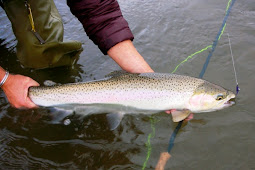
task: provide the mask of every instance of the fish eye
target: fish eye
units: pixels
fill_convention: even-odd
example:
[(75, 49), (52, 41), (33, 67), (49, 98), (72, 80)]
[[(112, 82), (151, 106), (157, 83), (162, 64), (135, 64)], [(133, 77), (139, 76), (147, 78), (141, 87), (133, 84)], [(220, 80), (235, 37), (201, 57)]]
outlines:
[(217, 96), (216, 100), (222, 100), (224, 98), (222, 94), (221, 94)]

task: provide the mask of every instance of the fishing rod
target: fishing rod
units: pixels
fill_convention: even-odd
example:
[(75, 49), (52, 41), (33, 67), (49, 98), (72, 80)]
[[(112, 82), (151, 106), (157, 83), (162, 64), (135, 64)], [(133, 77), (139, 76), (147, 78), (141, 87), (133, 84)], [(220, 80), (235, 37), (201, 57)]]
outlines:
[[(203, 78), (204, 75), (209, 63), (213, 53), (214, 52), (218, 42), (220, 38), (223, 33), (226, 26), (226, 22), (228, 18), (230, 12), (236, 0), (232, 0), (231, 4), (226, 8), (228, 8), (227, 10), (221, 26), (215, 39), (212, 46), (212, 50), (209, 53), (206, 60), (200, 73), (199, 78)], [(171, 156), (170, 153), (174, 145), (175, 138), (181, 127), (182, 127), (183, 121), (180, 121), (173, 132), (170, 138), (168, 147), (167, 152), (162, 152), (158, 163), (156, 167), (156, 169), (164, 169), (164, 167), (166, 163)], [(229, 42), (231, 55), (233, 64), (236, 82), (236, 96), (240, 90), (239, 86), (238, 85), (237, 77), (235, 67), (232, 50), (230, 41), (229, 34), (228, 36)], [(190, 58), (190, 56), (189, 56), (184, 62), (186, 62), (188, 58)], [(178, 68), (179, 65), (178, 65), (174, 71)], [(201, 50), (201, 52), (203, 51), (205, 50)], [(204, 48), (207, 49), (208, 47)], [(229, 0), (230, 3), (231, 0)], [(181, 65), (183, 63), (182, 61)], [(196, 54), (195, 52), (194, 54)], [(191, 56), (193, 56), (192, 54)]]
[[(200, 73), (199, 78), (203, 78), (204, 75), (209, 63), (213, 53), (214, 52), (217, 45), (219, 39), (222, 33), (223, 29), (224, 28), (230, 12), (236, 0), (232, 0), (232, 2), (228, 9), (226, 14), (223, 20), (223, 22), (214, 41), (212, 46), (212, 50), (210, 51), (208, 56)], [(168, 152), (169, 154), (172, 148), (173, 148), (175, 137), (182, 125), (183, 121), (180, 121), (172, 134), (170, 138), (168, 150)], [(237, 94), (240, 89), (238, 86), (237, 78), (236, 77), (237, 87), (237, 92), (236, 92)], [(232, 60), (233, 61), (234, 61), (232, 53), (231, 45), (230, 45)], [(235, 74), (235, 78), (236, 76), (236, 72), (234, 68)], [(235, 69), (234, 62), (233, 64), (233, 65)], [(230, 44), (230, 40), (229, 38), (229, 42)]]

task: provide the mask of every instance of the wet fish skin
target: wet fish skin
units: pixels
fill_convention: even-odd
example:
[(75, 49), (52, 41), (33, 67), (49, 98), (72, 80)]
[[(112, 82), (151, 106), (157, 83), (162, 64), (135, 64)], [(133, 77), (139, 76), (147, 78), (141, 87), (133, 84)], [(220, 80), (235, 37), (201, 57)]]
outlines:
[[(120, 105), (126, 107), (131, 107), (139, 110), (162, 111), (174, 109), (178, 110), (175, 121), (180, 121), (178, 118), (179, 116), (183, 118), (180, 111), (185, 110), (185, 114), (187, 114), (187, 110), (194, 113), (204, 112), (208, 112), (221, 109), (232, 105), (235, 103), (229, 101), (230, 99), (235, 98), (235, 94), (217, 85), (211, 83), (205, 80), (182, 75), (163, 73), (145, 73), (137, 74), (126, 73), (122, 74), (112, 75), (105, 79), (87, 82), (67, 84), (47, 87), (29, 87), (29, 96), (34, 103), (40, 106), (57, 106), (69, 104), (98, 105), (98, 104), (113, 105)], [(220, 100), (216, 100), (218, 96), (222, 96)]]

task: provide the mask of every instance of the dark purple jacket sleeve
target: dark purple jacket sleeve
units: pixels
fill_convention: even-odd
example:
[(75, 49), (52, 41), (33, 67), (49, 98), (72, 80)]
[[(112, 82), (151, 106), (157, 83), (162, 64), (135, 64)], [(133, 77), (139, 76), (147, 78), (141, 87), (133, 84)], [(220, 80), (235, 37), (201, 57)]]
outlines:
[(128, 25), (127, 21), (123, 18), (118, 2), (115, 0), (67, 0), (67, 3), (71, 11), (79, 20), (82, 23), (85, 30), (90, 39), (97, 45), (102, 52), (106, 55), (108, 50), (116, 44), (125, 40), (133, 40), (133, 35)]

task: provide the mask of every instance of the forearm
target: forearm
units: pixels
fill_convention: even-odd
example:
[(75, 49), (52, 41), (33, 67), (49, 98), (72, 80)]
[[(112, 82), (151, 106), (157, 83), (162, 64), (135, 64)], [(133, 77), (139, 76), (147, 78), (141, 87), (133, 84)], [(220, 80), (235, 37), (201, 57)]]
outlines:
[(119, 43), (125, 40), (133, 40), (134, 38), (132, 33), (128, 25), (128, 23), (124, 18), (121, 11), (117, 0), (98, 1), (92, 0), (78, 0), (80, 1), (67, 0), (67, 3), (70, 8), (71, 12), (77, 17), (82, 24), (86, 32), (89, 37), (99, 48), (103, 54), (107, 55), (107, 51), (114, 46)]
[(67, 4), (69, 5), (71, 11), (81, 22), (87, 34), (90, 38), (100, 49), (104, 54), (108, 54), (113, 60), (119, 64), (121, 68), (129, 72), (153, 72), (153, 71), (143, 58), (137, 51), (133, 45), (131, 41), (134, 37), (129, 27), (127, 22), (122, 15), (120, 8), (116, 0), (101, 1), (85, 0), (77, 1), (67, 0)]
[(133, 44), (130, 40), (126, 40), (122, 42), (121, 42), (114, 46), (107, 52), (110, 57), (123, 69), (129, 72), (133, 73), (152, 72), (154, 72), (153, 71), (146, 61), (144, 59), (139, 53), (136, 49)]

